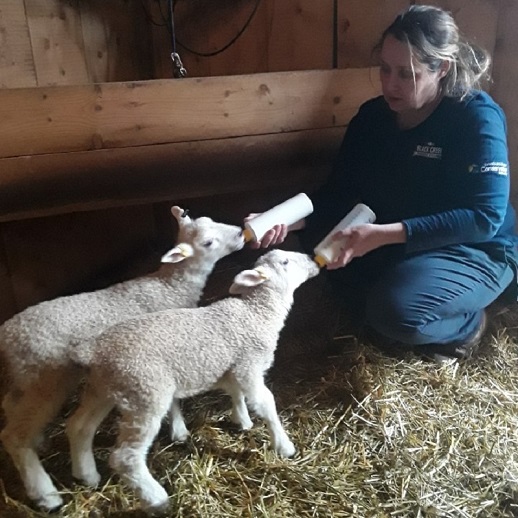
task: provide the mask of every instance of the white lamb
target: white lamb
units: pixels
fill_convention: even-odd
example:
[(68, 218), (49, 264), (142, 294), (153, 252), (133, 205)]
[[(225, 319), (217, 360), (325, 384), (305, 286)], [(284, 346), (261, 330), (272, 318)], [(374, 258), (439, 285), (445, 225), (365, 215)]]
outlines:
[(179, 229), (177, 245), (162, 257), (163, 265), (154, 273), (111, 286), (103, 290), (58, 298), (28, 308), (4, 323), (0, 328), (0, 348), (8, 363), (11, 384), (3, 401), (6, 423), (0, 437), (19, 472), (29, 497), (41, 507), (51, 510), (62, 505), (62, 499), (38, 458), (36, 447), (45, 426), (55, 417), (65, 400), (78, 385), (82, 372), (70, 359), (71, 349), (80, 349), (83, 341), (95, 337), (110, 326), (129, 318), (169, 308), (194, 307), (198, 304), (208, 277), (219, 259), (243, 247), (244, 240), (241, 227), (215, 222), (206, 216), (192, 220), (181, 207), (174, 206), (171, 210), (178, 222)]
[(232, 420), (246, 430), (252, 426), (245, 402), (267, 423), (274, 449), (281, 455), (289, 457), (295, 453), (295, 448), (283, 429), (277, 413), (273, 396), (264, 383), (264, 374), (272, 364), (279, 335), (293, 303), (293, 292), (306, 280), (317, 275), (319, 268), (309, 256), (301, 253), (273, 250), (259, 258), (254, 269), (241, 272), (235, 278), (229, 293), (242, 295), (224, 299), (202, 308), (169, 310), (129, 320), (111, 328), (100, 335), (91, 347), (84, 347), (74, 355), (78, 362), (89, 367), (88, 382), (79, 408), (67, 422), (67, 433), (70, 440), (73, 476), (89, 485), (97, 485), (100, 479), (92, 451), (93, 438), (99, 425), (115, 405), (121, 413), (117, 444), (110, 458), (110, 465), (137, 494), (147, 512), (165, 511), (169, 496), (146, 468), (146, 455), (168, 409), (172, 408), (172, 439), (184, 440), (188, 435), (178, 400), (217, 388), (231, 395), (233, 402)]

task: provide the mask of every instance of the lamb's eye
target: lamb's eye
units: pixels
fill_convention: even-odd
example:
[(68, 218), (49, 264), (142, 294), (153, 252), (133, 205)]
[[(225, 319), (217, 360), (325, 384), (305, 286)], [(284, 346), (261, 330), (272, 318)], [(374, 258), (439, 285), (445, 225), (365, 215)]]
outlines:
[(207, 248), (211, 246), (212, 246), (213, 242), (212, 238), (211, 240), (208, 240), (203, 243), (203, 246)]
[(285, 259), (282, 263), (283, 265), (287, 265), (289, 263), (289, 259)]

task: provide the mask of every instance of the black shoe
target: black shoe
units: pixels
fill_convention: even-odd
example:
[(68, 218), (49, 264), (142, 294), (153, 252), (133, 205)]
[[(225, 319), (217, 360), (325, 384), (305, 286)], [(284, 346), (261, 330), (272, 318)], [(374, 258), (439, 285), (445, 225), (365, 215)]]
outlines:
[(415, 352), (431, 359), (440, 364), (444, 363), (452, 359), (469, 359), (473, 357), (478, 350), (484, 334), (487, 329), (488, 321), (486, 312), (484, 309), (479, 325), (470, 337), (462, 341), (456, 341), (444, 344), (431, 344), (416, 348)]

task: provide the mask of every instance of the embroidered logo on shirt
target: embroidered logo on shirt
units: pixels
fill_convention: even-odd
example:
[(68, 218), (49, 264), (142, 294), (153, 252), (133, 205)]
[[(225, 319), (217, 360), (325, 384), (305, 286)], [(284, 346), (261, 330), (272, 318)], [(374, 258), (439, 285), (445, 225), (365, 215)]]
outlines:
[(506, 176), (508, 175), (508, 167), (507, 163), (499, 162), (489, 162), (483, 164), (479, 166), (478, 164), (473, 164), (468, 167), (468, 171), (471, 173), (495, 173), (499, 175)]
[(429, 142), (424, 145), (418, 145), (413, 153), (413, 156), (417, 156), (434, 159), (442, 159), (443, 148), (435, 145), (433, 142)]

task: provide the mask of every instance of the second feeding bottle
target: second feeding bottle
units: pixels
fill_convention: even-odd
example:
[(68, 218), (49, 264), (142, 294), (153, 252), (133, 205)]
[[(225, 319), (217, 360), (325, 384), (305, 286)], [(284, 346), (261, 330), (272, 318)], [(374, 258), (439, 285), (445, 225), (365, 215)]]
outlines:
[(360, 203), (355, 206), (327, 235), (314, 249), (315, 258), (314, 259), (321, 268), (334, 261), (340, 253), (340, 242), (333, 240), (333, 237), (338, 231), (363, 224), (372, 223), (376, 220), (376, 215), (367, 205)]

